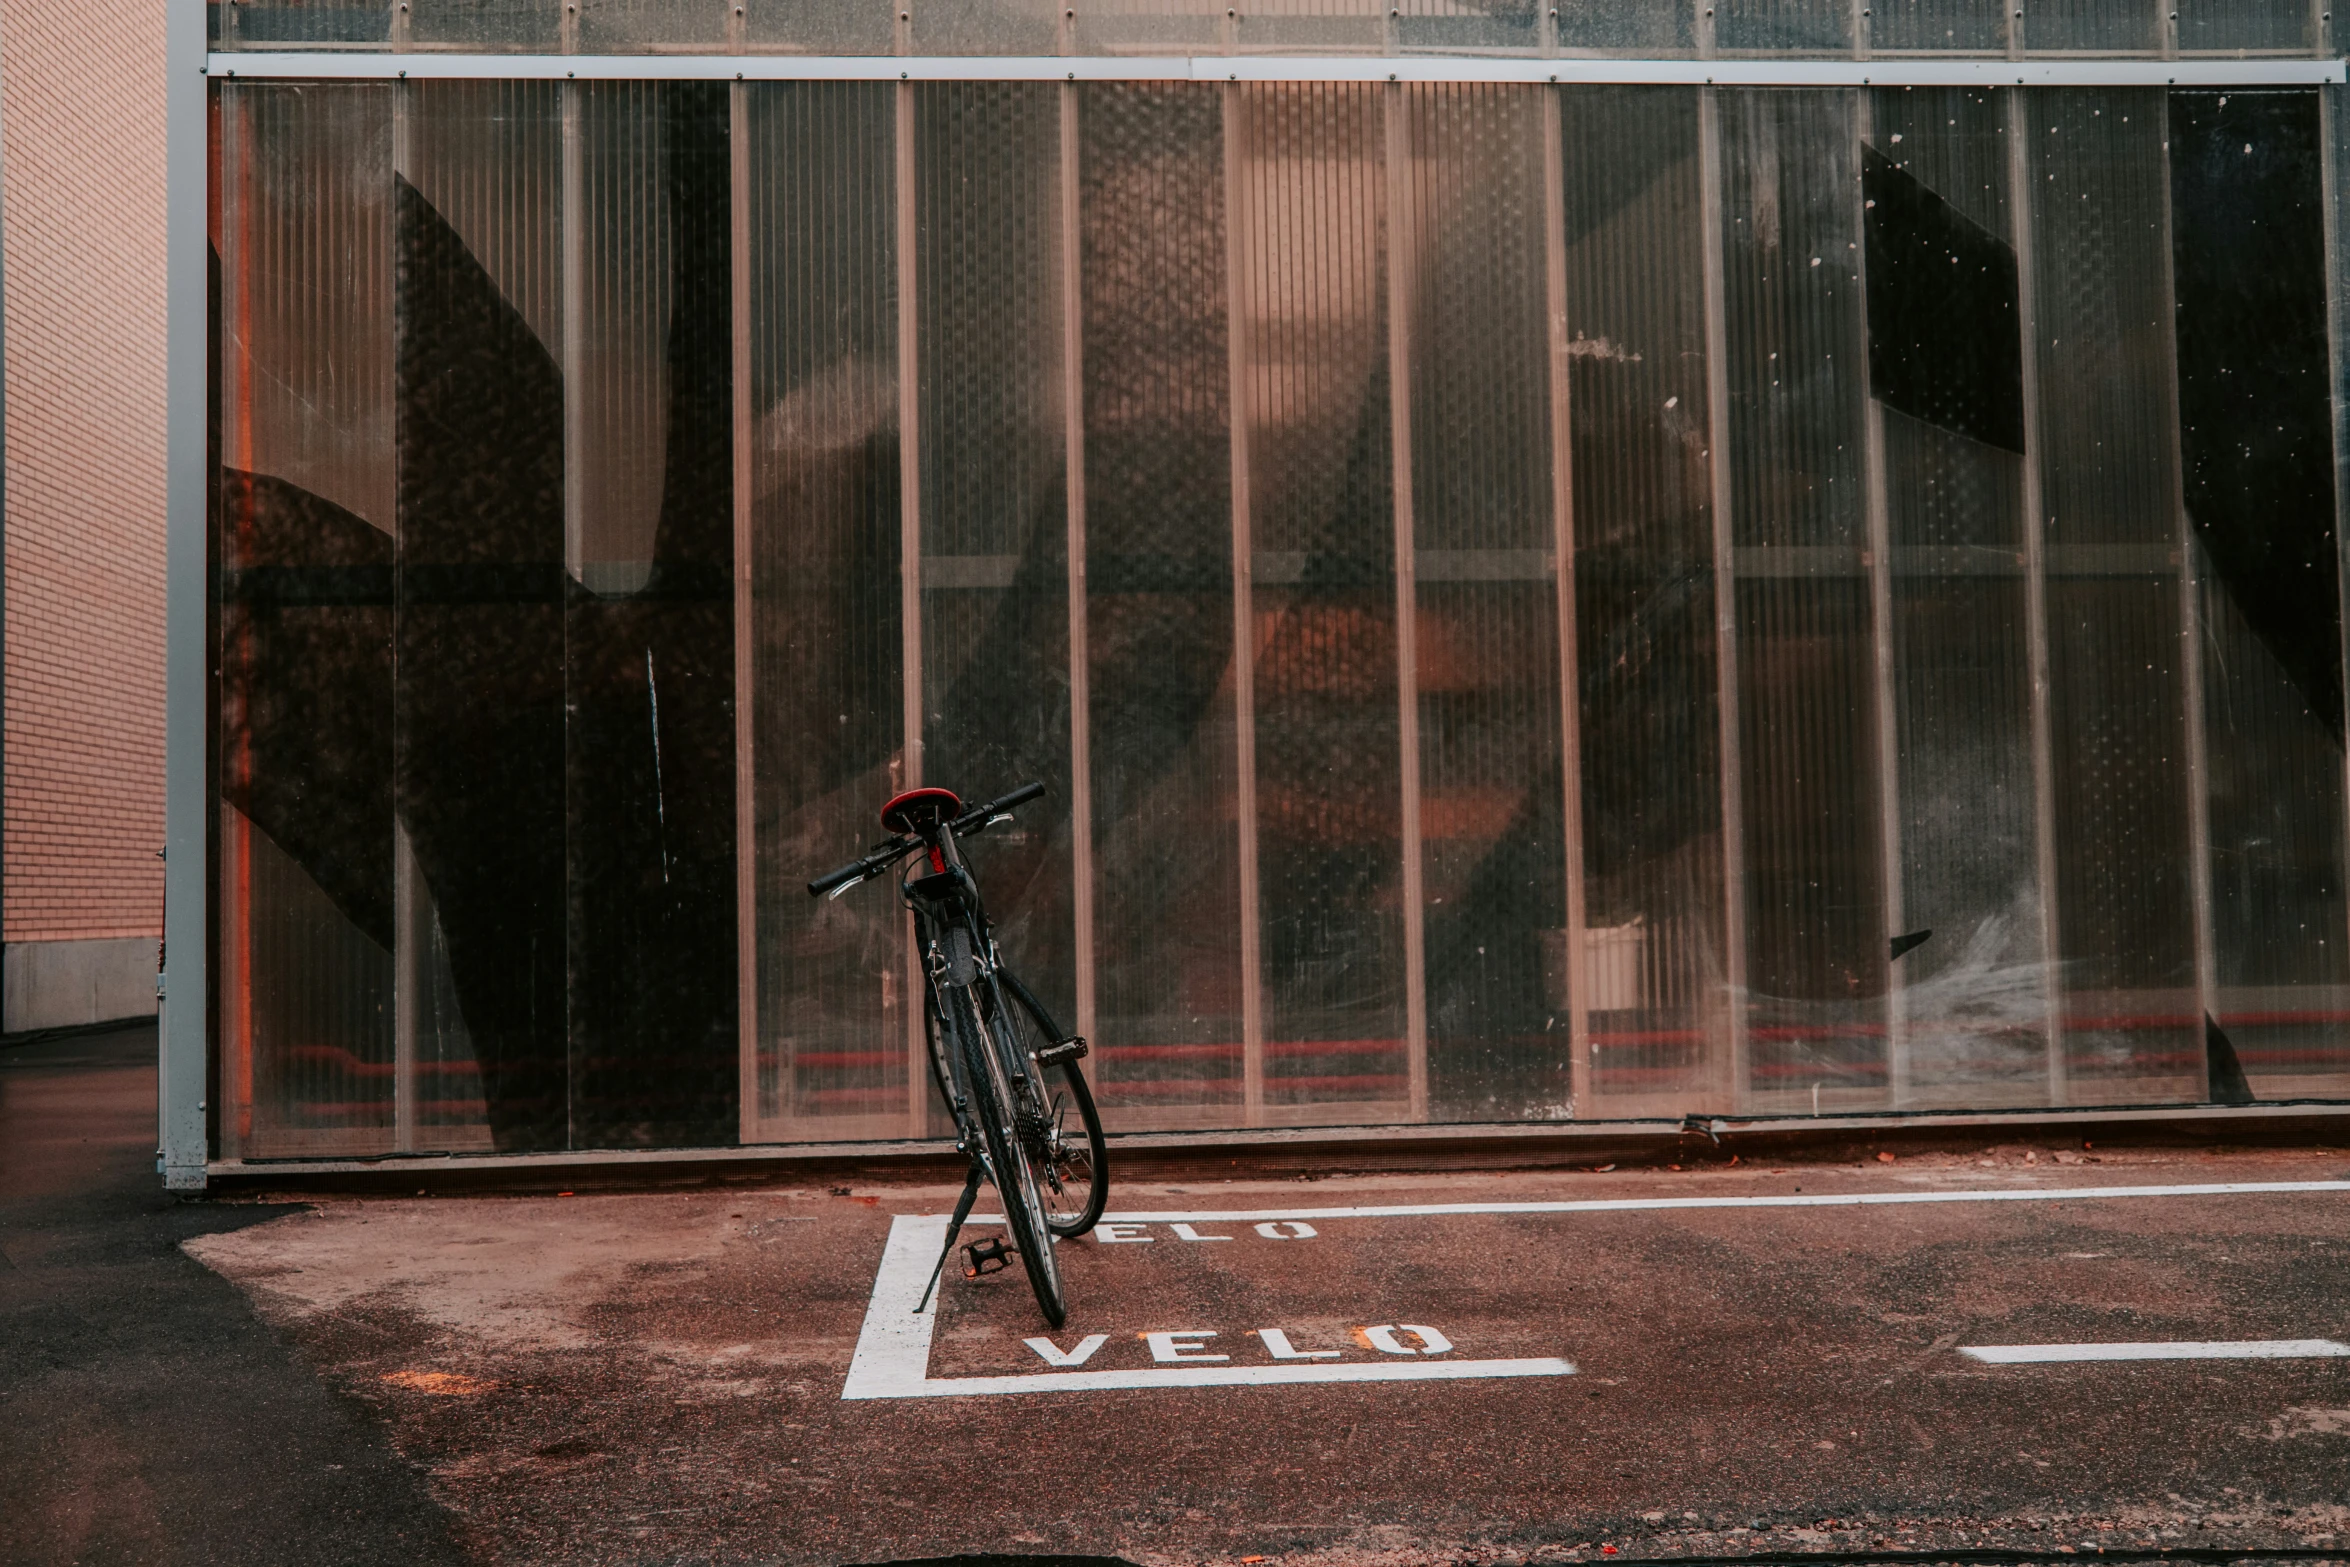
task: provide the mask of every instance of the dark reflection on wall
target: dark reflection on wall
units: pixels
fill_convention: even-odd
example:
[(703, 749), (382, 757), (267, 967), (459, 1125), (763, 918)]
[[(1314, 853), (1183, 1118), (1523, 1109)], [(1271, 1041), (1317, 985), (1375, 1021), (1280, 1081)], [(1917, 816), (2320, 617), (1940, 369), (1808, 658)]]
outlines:
[(1080, 187), (1084, 340), (1087, 607), (1095, 886), (1097, 1080), (1104, 1105), (1146, 1114), (1200, 1106), (1231, 1119), (1242, 1093), (1242, 989), (1233, 685), (1229, 367), (1221, 90), (1209, 85), (1090, 86), (1083, 92)]
[(2341, 648), (2327, 327), (2321, 121), (2316, 93), (2174, 93), (2170, 100), (2171, 180), (2183, 487), (2199, 547), (2215, 1014), (2262, 1096), (2308, 1093), (2312, 1074), (2338, 1070), (2350, 1055), (2350, 943), (2344, 941)]
[(727, 88), (717, 84), (668, 84), (638, 101), (662, 150), (658, 190), (619, 189), (612, 206), (665, 204), (666, 247), (632, 227), (591, 235), (587, 244), (616, 244), (639, 265), (667, 263), (665, 458), (650, 573), (636, 590), (604, 595), (568, 578), (565, 626), (570, 713), (566, 765), (574, 1145), (730, 1142), (737, 1132), (737, 1025), (733, 706), (731, 210)]
[(1538, 96), (1489, 87), (1429, 86), (1404, 94), (1409, 149), (1396, 247), (1407, 255), (1418, 748), (1431, 1115), (1444, 1120), (1543, 1118), (1567, 1114), (1573, 1084), (1570, 1018), (1545, 995), (1545, 949), (1566, 926), (1564, 814), (1545, 256), (1542, 103)]
[[(1703, 292), (1699, 103), (1695, 91), (1667, 88), (1605, 88), (1560, 92), (1573, 483), (1577, 657), (1588, 1016), (1596, 1113), (1615, 1116), (1649, 1094), (1726, 1106), (1720, 1009), (1706, 1004), (1721, 985), (1722, 842), (1708, 393)], [(1562, 940), (1549, 967), (1561, 1002), (1570, 956)]]
[[(895, 83), (771, 83), (746, 91), (749, 392), (754, 411), (750, 549), (758, 1006), (754, 1138), (899, 1133), (910, 1127), (904, 994), (904, 915), (884, 887), (819, 902), (807, 898), (804, 881), (877, 837), (876, 811), (899, 777), (904, 706), (895, 262)], [(911, 1080), (915, 1093), (934, 1100), (925, 1074)]]
[(2340, 738), (2343, 732), (2341, 612), (2334, 538), (2335, 504), (2327, 332), (2320, 110), (2315, 92), (2173, 93), (2170, 98), (2170, 155), (2181, 457), (2187, 509), (2215, 576), (2254, 633), (2300, 688), (2312, 712)]
[(399, 182), (398, 484), (401, 528), (398, 645), (398, 811), (444, 930), (456, 1002), (479, 1058), (492, 1137), (500, 1150), (565, 1147), (568, 1135), (564, 890), (564, 709), (562, 381), (554, 361), (458, 236), (406, 181)]
[(988, 910), (1021, 972), (1057, 1017), (1074, 1016), (1074, 936), (1070, 831), (1066, 468), (1060, 395), (1062, 294), (1058, 253), (1059, 88), (1036, 84), (956, 83), (925, 90), (916, 108), (919, 275), (923, 740), (922, 779), (981, 799), (1032, 779), (1047, 783), (1048, 796), (1022, 811), (1017, 830), (999, 830), (973, 852), (986, 881)]
[(1268, 1105), (1326, 1105), (1346, 1100), (1397, 1102), (1409, 1093), (1401, 836), (1401, 792), (1387, 287), (1388, 246), (1383, 96), (1363, 86), (1295, 84), (1244, 90), (1243, 249), (1250, 459), (1257, 824)]
[(304, 489), (269, 476), (225, 470), (220, 479), (222, 642), (225, 669), (223, 797), (304, 867), (347, 920), (388, 951), (393, 941), (390, 842), (384, 831), (391, 807), (391, 736), (383, 721), (391, 699), (391, 539), (382, 530)]
[(1972, 221), (1911, 173), (1873, 148), (1863, 147), (1870, 390), (1885, 405), (1943, 428), (2019, 454), (2025, 449), (2017, 265), (2011, 246)]
[(1843, 95), (1758, 91), (1723, 98), (1724, 256), (1737, 570), (1738, 725), (1742, 749), (1749, 1008), (1753, 1091), (1783, 1091), (1802, 1104), (1815, 1089), (1851, 1091), (1855, 1103), (1886, 1086), (1887, 937), (1883, 893), (1869, 592), (1861, 561), (1866, 526), (1859, 430), (1865, 406), (1860, 194), (1851, 100)]

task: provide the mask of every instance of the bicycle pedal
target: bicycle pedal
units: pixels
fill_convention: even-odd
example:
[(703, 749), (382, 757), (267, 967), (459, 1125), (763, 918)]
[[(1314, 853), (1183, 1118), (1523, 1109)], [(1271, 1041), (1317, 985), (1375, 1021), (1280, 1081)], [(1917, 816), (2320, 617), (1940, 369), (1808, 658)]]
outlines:
[(1082, 1036), (1073, 1036), (1068, 1039), (1037, 1052), (1036, 1059), (1040, 1066), (1048, 1067), (1085, 1058), (1089, 1053), (1089, 1044)]
[(986, 1274), (1007, 1269), (1015, 1252), (1002, 1238), (990, 1238), (967, 1244), (963, 1247), (967, 1259), (966, 1278), (976, 1278)]

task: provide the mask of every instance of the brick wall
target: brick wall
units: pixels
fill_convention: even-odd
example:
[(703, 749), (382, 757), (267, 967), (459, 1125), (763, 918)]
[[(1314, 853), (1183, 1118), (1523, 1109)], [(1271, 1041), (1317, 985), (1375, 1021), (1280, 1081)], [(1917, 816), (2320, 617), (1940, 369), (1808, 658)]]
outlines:
[(5, 940), (10, 943), (154, 934), (159, 928), (163, 832), (165, 307), (163, 6), (156, 0), (79, 0), (72, 5), (0, 0), (0, 231), (6, 263), (6, 571)]

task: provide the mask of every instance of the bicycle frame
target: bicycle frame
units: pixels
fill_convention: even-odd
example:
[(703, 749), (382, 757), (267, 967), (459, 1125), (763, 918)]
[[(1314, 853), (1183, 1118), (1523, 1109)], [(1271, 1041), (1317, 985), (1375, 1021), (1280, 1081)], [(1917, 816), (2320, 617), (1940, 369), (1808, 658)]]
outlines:
[[(998, 957), (976, 880), (964, 864), (951, 823), (941, 822), (924, 835), (918, 858), (901, 883), (901, 895), (915, 920), (916, 948), (924, 969), (926, 1007), (934, 1054), (948, 1066), (941, 1086), (959, 1089), (960, 1062), (941, 1045), (948, 1032), (947, 1001), (941, 987), (953, 986), (985, 1001), (974, 1009), (986, 1038), (999, 1057), (1024, 1110), (1033, 1109), (1040, 1095), (1032, 1064), (1016, 1058), (990, 1020), (1004, 1017), (1006, 1004), (996, 977)], [(959, 1146), (984, 1161), (987, 1157), (984, 1139), (973, 1136), (966, 1093), (951, 1090), (949, 1108), (957, 1124)]]

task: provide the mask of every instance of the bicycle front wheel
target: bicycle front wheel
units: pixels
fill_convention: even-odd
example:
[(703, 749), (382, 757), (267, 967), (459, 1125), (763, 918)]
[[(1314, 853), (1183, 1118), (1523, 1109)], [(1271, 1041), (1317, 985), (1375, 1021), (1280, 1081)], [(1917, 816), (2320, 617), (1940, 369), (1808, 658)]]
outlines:
[(971, 1118), (978, 1122), (1013, 1247), (1018, 1252), (1041, 1311), (1051, 1327), (1062, 1327), (1066, 1314), (1051, 1234), (1027, 1143), (1018, 1126), (1017, 1098), (1001, 1052), (995, 1047), (972, 993), (959, 987), (942, 987), (941, 1000), (969, 1082)]

